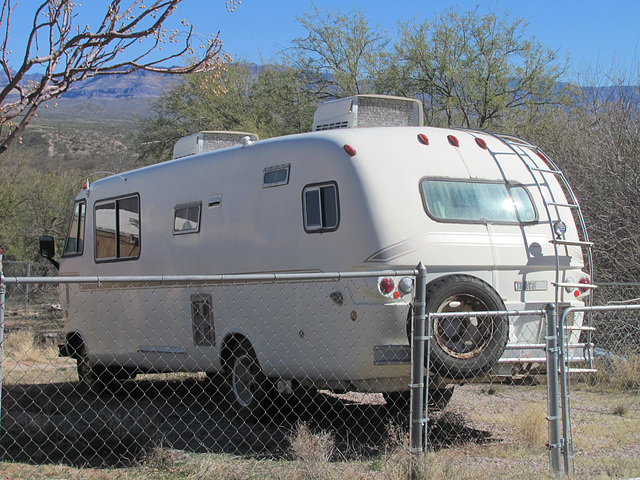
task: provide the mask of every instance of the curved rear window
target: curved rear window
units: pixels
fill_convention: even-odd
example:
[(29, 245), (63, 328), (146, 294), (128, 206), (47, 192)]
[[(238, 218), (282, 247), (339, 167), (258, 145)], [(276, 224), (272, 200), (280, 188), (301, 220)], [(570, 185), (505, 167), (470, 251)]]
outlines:
[(537, 214), (530, 195), (523, 185), (512, 185), (499, 182), (444, 179), (424, 179), (421, 183), (421, 192), (426, 211), (429, 216), (438, 221), (451, 222), (486, 223), (530, 223), (537, 221)]

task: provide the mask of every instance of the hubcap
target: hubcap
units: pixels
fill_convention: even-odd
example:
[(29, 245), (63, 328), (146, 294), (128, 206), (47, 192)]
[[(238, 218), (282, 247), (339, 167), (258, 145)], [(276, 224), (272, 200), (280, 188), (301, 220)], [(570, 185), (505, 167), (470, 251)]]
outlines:
[[(440, 347), (451, 356), (463, 359), (472, 358), (480, 354), (491, 338), (492, 322), (489, 316), (465, 316), (462, 317), (436, 318), (434, 322), (434, 335)], [(486, 311), (490, 310), (482, 300), (470, 294), (458, 294), (450, 297), (438, 308), (437, 313)]]
[(235, 397), (240, 405), (245, 407), (251, 404), (255, 396), (255, 393), (259, 387), (258, 376), (260, 370), (258, 365), (251, 356), (245, 354), (236, 359), (233, 369), (232, 386)]

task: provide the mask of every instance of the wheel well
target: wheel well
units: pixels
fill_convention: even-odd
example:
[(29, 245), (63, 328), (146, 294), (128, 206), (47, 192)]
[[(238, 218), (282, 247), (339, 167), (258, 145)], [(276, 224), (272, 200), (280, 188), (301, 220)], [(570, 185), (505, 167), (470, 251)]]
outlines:
[(472, 275), (464, 274), (448, 274), (437, 278), (433, 280), (426, 285), (426, 291), (428, 292), (430, 288), (439, 283), (444, 283), (469, 280), (476, 282), (492, 290), (497, 294), (499, 294), (494, 287), (489, 283), (481, 278)]
[(84, 349), (84, 341), (81, 335), (78, 332), (74, 332), (67, 335), (66, 342), (66, 349), (69, 357), (76, 359), (79, 359)]
[(221, 360), (223, 371), (227, 372), (233, 353), (239, 345), (244, 343), (251, 347), (250, 341), (244, 335), (237, 333), (229, 335), (225, 340), (221, 352)]

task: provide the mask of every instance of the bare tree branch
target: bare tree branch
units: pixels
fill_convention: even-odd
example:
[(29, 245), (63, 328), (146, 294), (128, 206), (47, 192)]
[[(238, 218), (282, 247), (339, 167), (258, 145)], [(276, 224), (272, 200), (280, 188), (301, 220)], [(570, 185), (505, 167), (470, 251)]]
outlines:
[[(143, 0), (111, 0), (97, 29), (79, 25), (76, 10), (81, 7), (72, 0), (45, 0), (35, 10), (31, 30), (28, 35), (22, 64), (14, 71), (10, 65), (8, 48), (12, 14), (21, 0), (1, 0), (0, 29), (5, 35), (1, 45), (0, 65), (7, 80), (0, 92), (0, 154), (4, 153), (21, 134), (32, 119), (41, 104), (65, 93), (73, 83), (103, 75), (129, 74), (141, 70), (169, 74), (185, 74), (204, 71), (217, 72), (223, 63), (232, 60), (222, 49), (219, 33), (206, 37), (197, 36), (187, 21), (182, 19), (183, 30), (167, 30), (164, 26), (170, 17), (177, 15), (176, 8), (183, 0), (152, 0), (148, 6)], [(164, 67), (164, 63), (186, 56), (194, 58), (188, 65), (180, 67)], [(25, 82), (26, 75), (36, 70), (41, 77), (37, 82)], [(228, 11), (234, 11), (239, 0), (225, 0)], [(169, 53), (159, 54), (166, 44), (172, 47)], [(195, 42), (200, 43), (201, 52), (196, 56)], [(141, 45), (141, 53), (136, 50)]]

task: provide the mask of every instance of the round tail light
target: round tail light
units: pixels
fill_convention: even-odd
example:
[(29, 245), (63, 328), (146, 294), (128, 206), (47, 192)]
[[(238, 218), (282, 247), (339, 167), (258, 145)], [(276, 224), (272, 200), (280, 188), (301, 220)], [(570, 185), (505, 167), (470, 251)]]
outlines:
[(395, 284), (393, 279), (389, 277), (385, 277), (380, 281), (379, 285), (380, 291), (384, 294), (390, 294), (395, 288)]

